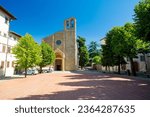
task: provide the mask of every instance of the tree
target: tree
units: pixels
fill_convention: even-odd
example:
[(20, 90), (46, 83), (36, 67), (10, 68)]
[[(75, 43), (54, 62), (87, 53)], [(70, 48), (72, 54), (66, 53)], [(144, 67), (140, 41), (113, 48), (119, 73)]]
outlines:
[(110, 44), (106, 38), (106, 45), (102, 45), (102, 58), (101, 59), (102, 65), (106, 67), (106, 71), (107, 69), (107, 67), (112, 66), (114, 66), (114, 53), (110, 50), (112, 50)]
[(134, 11), (135, 11), (134, 20), (136, 25), (134, 26), (136, 26), (137, 34), (140, 40), (141, 39), (142, 39), (146, 41), (150, 41), (150, 0), (143, 0), (139, 2), (140, 3), (136, 5)]
[(145, 69), (147, 73), (147, 68), (148, 66), (146, 60), (146, 54), (150, 52), (150, 43), (147, 43), (147, 42), (140, 39), (138, 39), (136, 43), (137, 47), (137, 49), (138, 53), (142, 53), (145, 59)]
[(110, 44), (113, 54), (114, 52), (114, 57), (117, 58), (118, 68), (118, 73), (120, 73), (120, 65), (123, 63), (125, 63), (124, 59), (122, 58), (127, 57), (130, 59), (132, 75), (136, 75), (135, 67), (134, 65), (133, 58), (136, 57), (137, 53), (136, 42), (137, 41), (136, 34), (135, 25), (131, 23), (126, 23), (124, 26), (120, 27), (115, 27), (107, 33), (107, 40), (111, 41), (110, 42)]
[[(109, 56), (111, 57), (109, 58), (113, 60), (109, 60), (113, 62), (108, 64), (117, 65), (118, 67), (118, 72), (120, 75), (120, 71), (122, 62), (124, 55), (125, 50), (124, 47), (125, 41), (123, 37), (124, 35), (124, 31), (122, 27), (115, 27), (107, 33), (106, 38), (107, 39), (106, 44), (108, 43), (110, 45), (106, 45), (109, 47), (109, 52), (110, 50), (109, 54), (112, 56)], [(111, 52), (113, 53), (110, 53)]]
[(81, 69), (86, 66), (84, 65), (87, 65), (89, 60), (89, 54), (86, 46), (85, 45), (85, 40), (86, 42), (85, 38), (78, 36), (77, 42), (78, 46), (78, 50), (79, 60), (79, 64), (81, 67)]
[(88, 50), (89, 54), (89, 58), (91, 59), (96, 56), (100, 55), (100, 50), (98, 49), (99, 45), (98, 46), (97, 42), (93, 41), (89, 44)]
[(135, 76), (136, 76), (136, 73), (134, 63), (133, 58), (135, 58), (138, 53), (137, 49), (137, 45), (135, 44), (137, 44), (137, 40), (138, 40), (136, 36), (136, 29), (134, 24), (130, 23), (126, 23), (123, 28), (124, 28), (125, 33), (124, 37), (125, 41), (124, 45), (125, 43), (124, 49), (125, 47), (125, 56), (129, 58), (130, 60), (132, 75)]
[(44, 67), (53, 63), (55, 59), (55, 54), (53, 50), (48, 44), (43, 41), (42, 42), (40, 46), (41, 46), (41, 57), (42, 59), (39, 65), (40, 67), (40, 72), (42, 72), (42, 67)]
[(21, 69), (25, 69), (25, 78), (26, 76), (28, 67), (29, 68), (31, 68), (37, 65), (41, 62), (41, 49), (39, 45), (35, 42), (33, 38), (30, 34), (26, 34), (25, 36), (21, 37), (17, 45), (12, 49), (13, 53), (17, 59), (16, 63), (19, 68)]
[(146, 54), (150, 52), (150, 43), (148, 43), (140, 39), (138, 39), (136, 43), (137, 47), (138, 54), (139, 53)]
[(85, 40), (86, 42), (85, 38), (84, 38), (80, 36), (78, 36), (77, 42), (79, 54), (80, 54), (81, 48), (82, 47), (86, 46), (85, 45)]
[(89, 59), (89, 54), (86, 46), (85, 46), (81, 47), (81, 48), (79, 56), (79, 64), (81, 67), (82, 70), (84, 66), (85, 67), (88, 63)]
[(93, 61), (94, 64), (101, 64), (101, 56), (95, 56), (92, 61)]

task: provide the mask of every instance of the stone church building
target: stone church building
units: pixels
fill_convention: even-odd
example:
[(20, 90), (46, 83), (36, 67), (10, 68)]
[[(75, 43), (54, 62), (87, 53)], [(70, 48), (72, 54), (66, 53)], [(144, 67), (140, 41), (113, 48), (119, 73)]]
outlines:
[(76, 33), (76, 19), (74, 18), (70, 18), (64, 21), (64, 29), (63, 31), (57, 32), (52, 35), (45, 38), (42, 40), (44, 41), (50, 45), (54, 50), (56, 55), (56, 57), (53, 67), (54, 65), (54, 70), (59, 71), (65, 71), (76, 70), (78, 68), (77, 51)]

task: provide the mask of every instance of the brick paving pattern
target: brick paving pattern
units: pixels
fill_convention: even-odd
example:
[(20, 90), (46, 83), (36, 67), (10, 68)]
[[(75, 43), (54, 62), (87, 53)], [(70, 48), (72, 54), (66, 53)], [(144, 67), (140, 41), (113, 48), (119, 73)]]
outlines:
[(5, 99), (10, 100), (64, 100), (149, 100), (150, 98), (150, 81), (148, 80), (144, 80), (132, 78), (127, 78), (124, 76), (111, 75), (94, 72), (62, 72), (53, 72), (55, 73), (41, 74), (33, 76), (29, 76), (26, 78), (20, 78), (10, 79), (0, 80), (0, 99), (3, 100)]

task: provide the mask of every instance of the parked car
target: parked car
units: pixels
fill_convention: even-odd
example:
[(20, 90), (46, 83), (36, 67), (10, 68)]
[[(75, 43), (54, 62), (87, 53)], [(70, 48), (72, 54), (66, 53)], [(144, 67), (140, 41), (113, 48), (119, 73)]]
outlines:
[(53, 72), (54, 70), (55, 69), (51, 66), (49, 70), (49, 72)]
[(42, 73), (49, 73), (54, 71), (53, 67), (48, 67), (50, 68), (44, 68), (42, 69)]
[[(35, 75), (39, 73), (38, 70), (34, 69), (30, 69), (28, 70), (27, 71), (27, 75)], [(22, 73), (25, 74), (25, 72)]]

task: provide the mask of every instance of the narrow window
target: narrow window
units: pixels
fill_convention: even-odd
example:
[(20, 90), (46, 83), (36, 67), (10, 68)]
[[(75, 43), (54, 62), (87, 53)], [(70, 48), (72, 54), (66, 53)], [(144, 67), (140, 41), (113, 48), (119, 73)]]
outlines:
[(5, 19), (5, 23), (8, 24), (9, 20), (6, 16)]
[(15, 42), (17, 39), (15, 36), (14, 38)]
[(140, 56), (140, 61), (145, 61), (145, 57), (144, 56)]
[(2, 52), (3, 45), (1, 43), (0, 46), (0, 52)]
[(4, 37), (7, 37), (7, 35), (8, 34), (4, 33)]
[(7, 46), (3, 45), (2, 52), (5, 53), (6, 47)]
[(15, 62), (13, 60), (12, 62), (12, 67), (16, 66), (15, 65)]
[(10, 53), (11, 53), (11, 47), (8, 47), (7, 52)]
[(4, 68), (4, 61), (1, 61), (1, 65), (0, 68)]
[(7, 69), (9, 67), (10, 63), (8, 60), (7, 65)]

